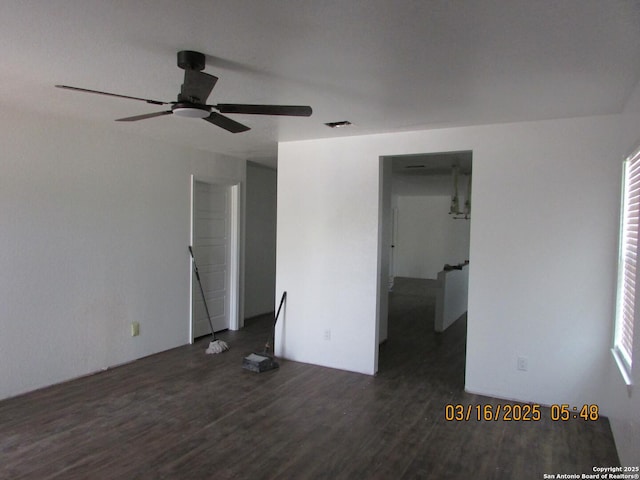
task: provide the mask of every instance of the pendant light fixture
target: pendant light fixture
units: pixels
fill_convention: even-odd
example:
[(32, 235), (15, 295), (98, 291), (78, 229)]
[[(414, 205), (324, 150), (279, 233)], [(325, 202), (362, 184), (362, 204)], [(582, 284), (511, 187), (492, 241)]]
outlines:
[(458, 174), (459, 168), (456, 164), (452, 168), (453, 190), (449, 214), (452, 215), (457, 215), (461, 213), (459, 210), (459, 206), (458, 183)]
[(459, 180), (459, 166), (455, 164), (452, 168), (452, 194), (449, 214), (453, 216), (453, 219), (462, 219), (469, 220), (471, 211), (471, 174), (468, 175), (468, 182), (466, 195), (463, 210), (460, 209)]

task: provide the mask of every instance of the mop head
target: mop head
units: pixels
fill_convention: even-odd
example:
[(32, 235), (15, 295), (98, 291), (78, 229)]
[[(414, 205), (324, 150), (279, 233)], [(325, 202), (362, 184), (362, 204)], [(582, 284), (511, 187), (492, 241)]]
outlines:
[(229, 350), (229, 347), (227, 343), (221, 340), (215, 340), (211, 342), (210, 342), (209, 346), (206, 351), (207, 354), (218, 354), (223, 352)]

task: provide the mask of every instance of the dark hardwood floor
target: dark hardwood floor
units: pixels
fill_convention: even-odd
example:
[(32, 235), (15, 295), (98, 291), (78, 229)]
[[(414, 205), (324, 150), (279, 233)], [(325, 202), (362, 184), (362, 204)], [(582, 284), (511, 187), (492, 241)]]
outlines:
[(435, 334), (428, 325), (433, 316), (433, 300), (427, 297), (393, 294), (391, 298), (389, 340), (380, 348), (379, 375), (373, 377), (281, 360), (281, 369), (256, 375), (241, 369), (242, 356), (262, 346), (271, 322), (269, 316), (248, 321), (245, 329), (220, 335), (231, 345), (231, 351), (218, 355), (204, 355), (208, 339), (146, 358), (124, 366), (0, 402), (0, 478), (5, 479), (478, 479), (542, 479), (544, 473), (591, 473), (593, 466), (619, 465), (607, 420), (551, 422), (548, 409), (543, 409), (540, 422), (445, 421), (445, 404), (506, 404), (500, 400), (466, 394), (463, 390), (466, 324), (464, 316), (443, 334)]

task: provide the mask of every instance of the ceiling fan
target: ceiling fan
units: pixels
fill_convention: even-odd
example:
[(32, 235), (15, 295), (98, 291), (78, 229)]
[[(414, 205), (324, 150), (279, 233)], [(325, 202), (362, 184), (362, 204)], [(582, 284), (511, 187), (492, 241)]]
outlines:
[(249, 127), (227, 117), (221, 114), (242, 114), (296, 116), (309, 117), (312, 113), (312, 108), (308, 106), (288, 105), (223, 104), (209, 105), (206, 101), (218, 80), (215, 76), (202, 72), (205, 67), (205, 54), (193, 51), (180, 51), (177, 55), (177, 66), (185, 70), (184, 81), (176, 101), (167, 102), (105, 92), (64, 85), (56, 85), (56, 87), (74, 91), (97, 94), (140, 101), (156, 105), (172, 105), (170, 110), (121, 118), (115, 121), (135, 121), (174, 114), (182, 117), (199, 118), (233, 133), (238, 133), (250, 130)]

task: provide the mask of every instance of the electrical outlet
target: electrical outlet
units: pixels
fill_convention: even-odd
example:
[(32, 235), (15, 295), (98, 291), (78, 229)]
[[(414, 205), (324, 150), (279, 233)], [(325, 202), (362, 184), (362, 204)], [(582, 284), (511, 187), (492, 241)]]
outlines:
[(132, 322), (130, 328), (131, 326), (131, 335), (132, 337), (137, 336), (140, 334), (140, 327), (139, 322)]
[(521, 356), (517, 357), (517, 370), (522, 371), (527, 371), (528, 369), (528, 359), (525, 357)]
[(324, 332), (324, 340), (331, 340), (331, 330), (329, 329), (325, 329)]

